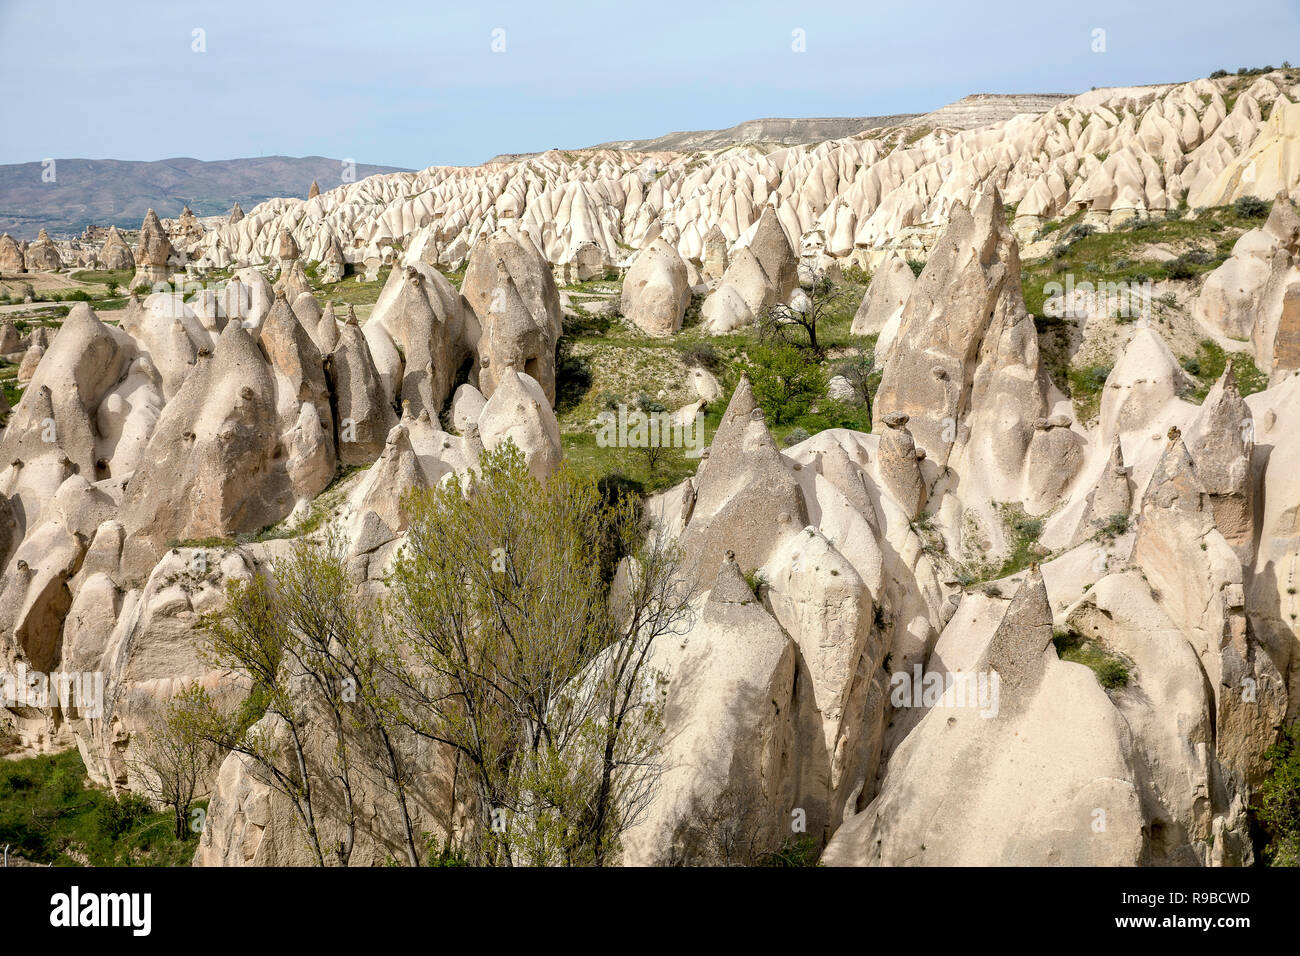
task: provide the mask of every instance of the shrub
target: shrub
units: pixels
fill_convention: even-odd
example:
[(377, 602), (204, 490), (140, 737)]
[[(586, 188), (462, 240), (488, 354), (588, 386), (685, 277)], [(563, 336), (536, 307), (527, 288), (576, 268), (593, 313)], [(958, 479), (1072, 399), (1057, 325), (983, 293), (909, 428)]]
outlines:
[(1185, 356), (1179, 360), (1183, 368), (1198, 379), (1200, 383), (1194, 396), (1199, 400), (1203, 399), (1209, 390), (1223, 373), (1227, 363), (1231, 359), (1240, 392), (1244, 397), (1264, 390), (1268, 384), (1268, 376), (1257, 367), (1250, 352), (1237, 352), (1230, 355), (1212, 339), (1204, 339), (1198, 345), (1197, 353), (1193, 356)]
[(638, 409), (647, 414), (657, 414), (666, 411), (666, 406), (657, 400), (647, 394), (643, 393), (638, 396), (637, 403)]
[(591, 367), (585, 358), (573, 355), (562, 349), (556, 367), (556, 380), (557, 406), (564, 408), (571, 407), (581, 401), (586, 392), (591, 388), (593, 379)]
[(1092, 669), (1102, 687), (1110, 691), (1127, 686), (1130, 676), (1127, 661), (1112, 653), (1099, 642), (1088, 639), (1071, 630), (1054, 630), (1053, 643), (1061, 660), (1082, 664)]
[(1240, 218), (1265, 218), (1271, 210), (1271, 202), (1261, 198), (1247, 195), (1238, 198), (1234, 204), (1234, 211)]
[(751, 361), (746, 367), (756, 399), (773, 424), (778, 425), (792, 420), (807, 411), (814, 401), (824, 396), (826, 388), (826, 375), (805, 349), (791, 344), (778, 342), (752, 349)]
[(1129, 530), (1130, 520), (1127, 513), (1117, 513), (1098, 520), (1094, 522), (1098, 527), (1098, 536), (1110, 540), (1125, 534)]
[(842, 267), (841, 272), (842, 277), (845, 282), (862, 285), (869, 285), (872, 275), (860, 266), (855, 263)]
[(778, 849), (760, 856), (757, 865), (761, 867), (779, 867), (783, 868), (804, 867), (821, 867), (820, 859), (821, 847), (817, 839), (807, 836), (797, 838), (790, 838)]
[(1270, 866), (1300, 866), (1300, 724), (1295, 724), (1285, 731), (1280, 741), (1264, 753), (1264, 757), (1271, 762), (1270, 772), (1259, 789), (1259, 808), (1255, 812), (1256, 819), (1271, 839), (1263, 854)]
[(681, 353), (682, 359), (688, 366), (703, 368), (712, 372), (717, 372), (722, 364), (722, 358), (713, 344), (705, 341), (696, 341), (682, 348)]
[(136, 794), (128, 792), (115, 801), (106, 802), (100, 812), (100, 830), (109, 839), (116, 839), (129, 832), (141, 821), (151, 814), (152, 810), (147, 800)]
[(909, 259), (906, 260), (907, 264), (912, 271), (915, 277), (919, 277), (925, 266), (926, 262), (922, 260)]
[(1168, 262), (1164, 266), (1164, 273), (1169, 280), (1185, 280), (1194, 278), (1197, 273), (1192, 264), (1185, 257), (1181, 256)]
[(795, 427), (785, 438), (782, 443), (784, 447), (791, 447), (811, 437), (809, 433), (801, 427)]

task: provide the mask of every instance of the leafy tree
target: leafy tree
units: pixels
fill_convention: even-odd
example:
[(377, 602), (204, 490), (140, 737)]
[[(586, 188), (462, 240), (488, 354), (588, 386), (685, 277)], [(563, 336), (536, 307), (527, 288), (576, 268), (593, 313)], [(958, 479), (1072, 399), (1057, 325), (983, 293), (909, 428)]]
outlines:
[(769, 345), (761, 345), (752, 350), (746, 369), (756, 399), (775, 426), (790, 421), (807, 411), (814, 401), (825, 396), (827, 382), (826, 375), (807, 350), (788, 343), (776, 343)]
[(1264, 753), (1272, 763), (1270, 773), (1259, 790), (1260, 804), (1256, 817), (1272, 839), (1265, 851), (1266, 858), (1271, 865), (1284, 866), (1300, 866), (1300, 724), (1295, 724), (1286, 730), (1280, 741)]
[(187, 821), (202, 775), (211, 764), (213, 757), (212, 746), (195, 732), (195, 716), (206, 703), (200, 687), (195, 683), (170, 701), (163, 719), (146, 730), (137, 744), (131, 767), (148, 797), (158, 806), (170, 808), (173, 813), (176, 839), (184, 840), (188, 832)]
[(623, 494), (605, 501), (595, 484), (563, 468), (543, 485), (531, 476), (522, 453), (510, 441), (481, 457), (478, 469), (462, 480), (415, 492), (408, 500), (409, 534), (390, 577), (391, 595), (382, 610), (391, 627), (392, 657), (401, 680), (399, 716), (414, 732), (453, 748), (477, 819), (464, 851), (472, 863), (502, 865), (604, 865), (615, 858), (622, 834), (648, 803), (658, 772), (661, 726), (650, 652), (656, 639), (679, 630), (690, 613), (690, 592), (681, 584), (676, 551), (654, 539), (645, 540), (635, 501)]
[(867, 418), (871, 419), (871, 408), (874, 394), (879, 385), (884, 370), (875, 367), (874, 347), (841, 362), (835, 369), (836, 374), (843, 376), (853, 390), (855, 399), (865, 405)]
[(200, 619), (199, 627), (207, 636), (211, 661), (252, 686), (252, 695), (264, 708), (264, 714), (284, 728), (288, 746), (280, 746), (273, 728), (244, 709), (228, 714), (221, 710), (202, 687), (194, 691), (196, 705), (190, 716), (190, 732), (222, 750), (235, 752), (247, 758), (266, 782), (291, 802), (316, 866), (326, 865), (315, 800), (320, 781), (311, 769), (306, 750), (308, 715), (304, 700), (294, 691), (293, 680), (286, 665), (286, 649), (292, 638), (266, 579), (257, 576), (247, 581), (228, 581), (226, 607), (220, 612), (211, 612)]
[[(849, 289), (838, 287), (825, 273), (818, 273), (804, 286), (795, 290), (789, 304), (779, 302), (768, 308), (759, 321), (760, 339), (765, 342), (777, 341), (804, 345), (821, 355), (822, 348), (818, 341), (818, 327), (826, 320), (840, 313), (848, 303)], [(797, 338), (805, 338), (807, 342), (799, 342)]]
[(318, 538), (297, 538), (288, 556), (275, 562), (273, 570), (279, 604), (293, 639), (286, 645), (296, 669), (311, 683), (315, 699), (320, 701), (333, 728), (335, 780), (343, 799), (347, 829), (339, 860), (346, 865), (355, 837), (356, 815), (353, 774), (378, 773), (392, 792), (397, 808), (408, 865), (418, 866), (420, 857), (407, 796), (408, 773), (393, 733), (397, 727), (389, 682), (387, 649), (382, 639), (382, 626), (372, 602), (362, 599), (350, 579), (346, 559), (346, 542), (333, 526)]

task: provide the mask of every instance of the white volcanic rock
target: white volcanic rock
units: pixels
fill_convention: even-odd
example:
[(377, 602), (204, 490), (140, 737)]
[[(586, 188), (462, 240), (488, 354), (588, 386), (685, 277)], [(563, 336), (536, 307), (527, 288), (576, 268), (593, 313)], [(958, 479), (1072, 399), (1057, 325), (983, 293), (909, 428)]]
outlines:
[(690, 301), (690, 293), (686, 266), (675, 250), (660, 238), (641, 251), (625, 278), (622, 289), (620, 306), (623, 316), (643, 330), (653, 335), (669, 335), (680, 329), (683, 316)]
[(891, 253), (874, 273), (868, 290), (855, 314), (851, 329), (853, 335), (880, 335), (890, 321), (899, 317), (917, 279), (910, 266), (896, 253)]
[(707, 835), (698, 832), (712, 817), (741, 823), (755, 844), (766, 847), (781, 842), (781, 828), (795, 802), (793, 685), (796, 647), (769, 612), (757, 600), (733, 558), (727, 556), (711, 576), (714, 582), (690, 632), (654, 648), (655, 667), (669, 674), (663, 718), (670, 732), (660, 793), (624, 841), (624, 864), (651, 865), (681, 860), (719, 862), (710, 858)]
[(443, 276), (426, 265), (416, 264), (402, 271), (394, 269), (362, 330), (365, 336), (389, 400), (399, 404), (409, 404), (413, 415), (425, 410), (437, 415), (450, 394), (453, 379), (466, 353), (466, 311), (461, 297)]
[[(183, 267), (237, 269), (237, 279), (183, 296), (159, 290), (106, 324), (80, 304), (58, 331), (0, 332), (0, 353), (22, 360), (23, 396), (0, 439), (0, 659), (106, 671), (110, 711), (100, 719), (54, 709), (9, 713), (25, 746), (48, 749), (77, 741), (96, 782), (135, 788), (128, 762), (137, 735), (173, 692), (196, 679), (235, 702), (244, 691), (203, 662), (196, 615), (219, 608), (225, 581), (265, 572), (280, 532), (324, 511), (344, 533), (348, 576), (365, 595), (378, 596), (408, 526), (407, 493), (463, 477), (484, 449), (515, 441), (540, 479), (560, 465), (562, 443), (552, 403), (562, 304), (556, 284), (624, 269), (624, 312), (653, 331), (672, 332), (690, 294), (705, 294), (702, 328), (718, 334), (747, 326), (813, 276), (849, 264), (876, 273), (853, 332), (874, 335), (883, 373), (873, 434), (831, 428), (779, 449), (742, 378), (695, 475), (644, 502), (653, 533), (681, 547), (685, 576), (702, 592), (693, 622), (656, 642), (668, 759), (649, 811), (624, 841), (625, 862), (749, 862), (806, 831), (832, 863), (1250, 864), (1249, 815), (1276, 731), (1300, 709), (1300, 650), (1295, 634), (1296, 433), (1300, 219), (1285, 198), (1208, 281), (1192, 308), (1204, 332), (1172, 322), (1134, 329), (1106, 384), (1096, 425), (1075, 423), (1038, 356), (1038, 335), (1021, 297), (1017, 239), (1071, 214), (1099, 228), (1167, 213), (1185, 199), (1294, 191), (1292, 82), (1278, 72), (1254, 78), (1090, 92), (975, 129), (900, 129), (780, 149), (749, 144), (696, 155), (596, 149), (373, 177), (309, 199), (273, 199), (214, 228), (146, 218), (135, 267), (150, 284)], [(217, 774), (198, 864), (308, 863), (290, 808), (239, 758), (225, 758)], [(1248, 339), (1272, 387), (1243, 399), (1230, 368), (1199, 407), (1173, 349), (1202, 336)], [(306, 264), (392, 273), (364, 328), (314, 299)], [(996, 714), (944, 700), (898, 701), (893, 684), (916, 671), (998, 675)], [(446, 753), (408, 740), (418, 762), (416, 827), (441, 839), (470, 811), (442, 801), (452, 769)], [(1051, 644), (1054, 624), (1124, 664), (1126, 684), (1059, 659)], [(353, 860), (377, 864), (402, 851), (378, 825)], [(709, 403), (726, 393), (713, 374), (695, 367), (681, 381)], [(184, 542), (254, 534), (276, 525), (266, 544), (203, 549)], [(312, 715), (308, 757), (324, 772), (334, 757)], [(360, 795), (382, 823), (385, 792), (368, 780)], [(1028, 550), (1044, 564), (989, 581)], [(321, 803), (326, 838), (338, 835), (337, 801)], [(681, 420), (703, 409), (663, 388)], [(441, 274), (466, 267), (462, 294)], [(279, 295), (259, 270), (279, 266)], [(906, 259), (928, 259), (915, 281)]]
[(1192, 310), (1196, 318), (1209, 329), (1222, 336), (1251, 341), (1258, 366), (1268, 372), (1300, 369), (1300, 240), (1300, 214), (1287, 194), (1279, 193), (1264, 226), (1244, 233), (1233, 247), (1233, 255), (1208, 277)]
[(1126, 726), (1088, 668), (1058, 660), (1051, 644), (1052, 616), (1041, 576), (1034, 572), (1021, 587), (977, 659), (947, 662), (950, 668), (1000, 676), (996, 715), (973, 694), (958, 698), (959, 683), (931, 707), (893, 755), (879, 796), (863, 811), (847, 819), (828, 845), (822, 861), (829, 865), (1132, 865), (1142, 860), (1144, 819), (1131, 768)]
[(558, 292), (549, 267), (529, 235), (517, 229), (503, 228), (482, 239), (472, 250), (461, 289), (477, 322), (467, 325), (466, 342), (477, 354), (476, 385), (489, 399), (507, 369), (528, 375), (540, 384), (550, 403), (555, 401), (555, 347), (561, 331), (561, 311)]
[(484, 448), (491, 450), (509, 439), (524, 453), (533, 476), (543, 481), (559, 466), (562, 450), (558, 425), (548, 400), (539, 383), (527, 375), (508, 368), (498, 379), (496, 389), (483, 407), (476, 424)]
[(1161, 608), (1180, 629), (1198, 657), (1215, 696), (1216, 751), (1233, 788), (1260, 780), (1268, 763), (1261, 758), (1273, 729), (1281, 722), (1287, 707), (1285, 681), (1264, 645), (1260, 645), (1247, 628), (1242, 562), (1215, 524), (1214, 502), (1201, 480), (1186, 446), (1176, 428), (1144, 495), (1132, 560), (1142, 568)]

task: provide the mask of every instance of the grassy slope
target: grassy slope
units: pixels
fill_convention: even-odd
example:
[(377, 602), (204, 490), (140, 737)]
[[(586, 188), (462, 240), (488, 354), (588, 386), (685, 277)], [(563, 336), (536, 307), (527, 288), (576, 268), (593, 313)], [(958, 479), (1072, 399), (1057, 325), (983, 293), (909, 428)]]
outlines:
[(106, 866), (187, 866), (194, 855), (197, 837), (191, 833), (184, 842), (174, 839), (172, 813), (147, 813), (115, 825), (113, 795), (89, 786), (80, 753), (75, 748), (58, 754), (0, 762), (0, 847), (6, 846), (29, 862), (67, 866), (87, 865)]
[[(557, 379), (557, 414), (566, 458), (579, 472), (597, 479), (616, 478), (646, 493), (673, 486), (695, 472), (698, 462), (677, 449), (668, 449), (653, 467), (642, 449), (598, 446), (596, 438), (596, 416), (623, 403), (634, 409), (643, 395), (671, 411), (697, 400), (688, 383), (689, 369), (696, 351), (712, 349), (713, 371), (721, 384), (725, 395), (706, 409), (704, 444), (710, 442), (750, 353), (759, 342), (755, 331), (745, 330), (722, 336), (709, 336), (699, 328), (699, 298), (690, 307), (680, 333), (662, 338), (646, 335), (619, 315), (599, 316), (584, 314), (566, 320)], [(866, 289), (861, 282), (845, 282), (849, 293), (818, 331), (826, 353), (819, 363), (829, 376), (839, 362), (871, 348), (875, 341), (849, 335), (853, 317)], [(871, 426), (864, 410), (843, 409), (823, 403), (805, 415), (771, 429), (778, 444), (798, 428), (812, 434), (841, 423), (868, 432)], [(618, 290), (618, 281), (603, 280), (564, 287), (569, 294)]]
[[(1261, 226), (1264, 219), (1241, 217), (1232, 206), (1199, 211), (1197, 218), (1155, 219), (1111, 232), (1081, 235), (1074, 228), (1082, 216), (1078, 215), (1045, 224), (1038, 236), (1055, 241), (1050, 254), (1022, 262), (1022, 289), (1027, 309), (1035, 316), (1044, 363), (1055, 385), (1074, 399), (1076, 415), (1085, 424), (1098, 413), (1102, 389), (1113, 363), (1070, 360), (1064, 347), (1069, 338), (1066, 321), (1044, 316), (1047, 284), (1054, 281), (1063, 284), (1065, 275), (1073, 275), (1076, 283), (1136, 283), (1170, 281), (1199, 284), (1230, 255), (1233, 245), (1244, 231)], [(1183, 366), (1201, 382), (1197, 390), (1185, 397), (1199, 403), (1222, 372), (1228, 353), (1207, 338), (1199, 343), (1196, 354), (1179, 356)], [(1245, 349), (1231, 353), (1244, 395), (1266, 388), (1268, 379), (1256, 368), (1252, 355)], [(1142, 250), (1159, 243), (1178, 255), (1177, 261), (1162, 263), (1139, 258)], [(1117, 317), (1112, 320), (1119, 325), (1134, 321), (1133, 317)], [(1170, 303), (1156, 302), (1156, 314), (1170, 307)]]

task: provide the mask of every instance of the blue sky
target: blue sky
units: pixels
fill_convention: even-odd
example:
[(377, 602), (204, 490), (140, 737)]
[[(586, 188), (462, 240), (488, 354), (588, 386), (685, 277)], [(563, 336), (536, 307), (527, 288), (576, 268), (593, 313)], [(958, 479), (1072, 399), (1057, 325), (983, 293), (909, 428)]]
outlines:
[[(454, 3), (377, 0), (333, 4), (292, 0), (135, 0), (128, 4), (50, 0), (0, 0), (0, 82), (10, 104), (0, 138), (0, 164), (69, 157), (153, 160), (177, 156), (217, 159), (273, 154), (318, 155), (410, 167), (478, 163), (498, 153), (584, 146), (607, 140), (652, 137), (672, 130), (717, 128), (765, 116), (835, 116), (922, 112), (975, 92), (1079, 92), (1095, 86), (1187, 80), (1216, 70), (1300, 60), (1300, 0), (1091, 2), (827, 2), (823, 3), (605, 2)], [(493, 30), (503, 29), (505, 52), (493, 53)], [(1092, 52), (1096, 29), (1105, 30), (1105, 52)], [(803, 30), (806, 52), (792, 51), (794, 30)], [(202, 30), (206, 52), (193, 52), (195, 29)]]

